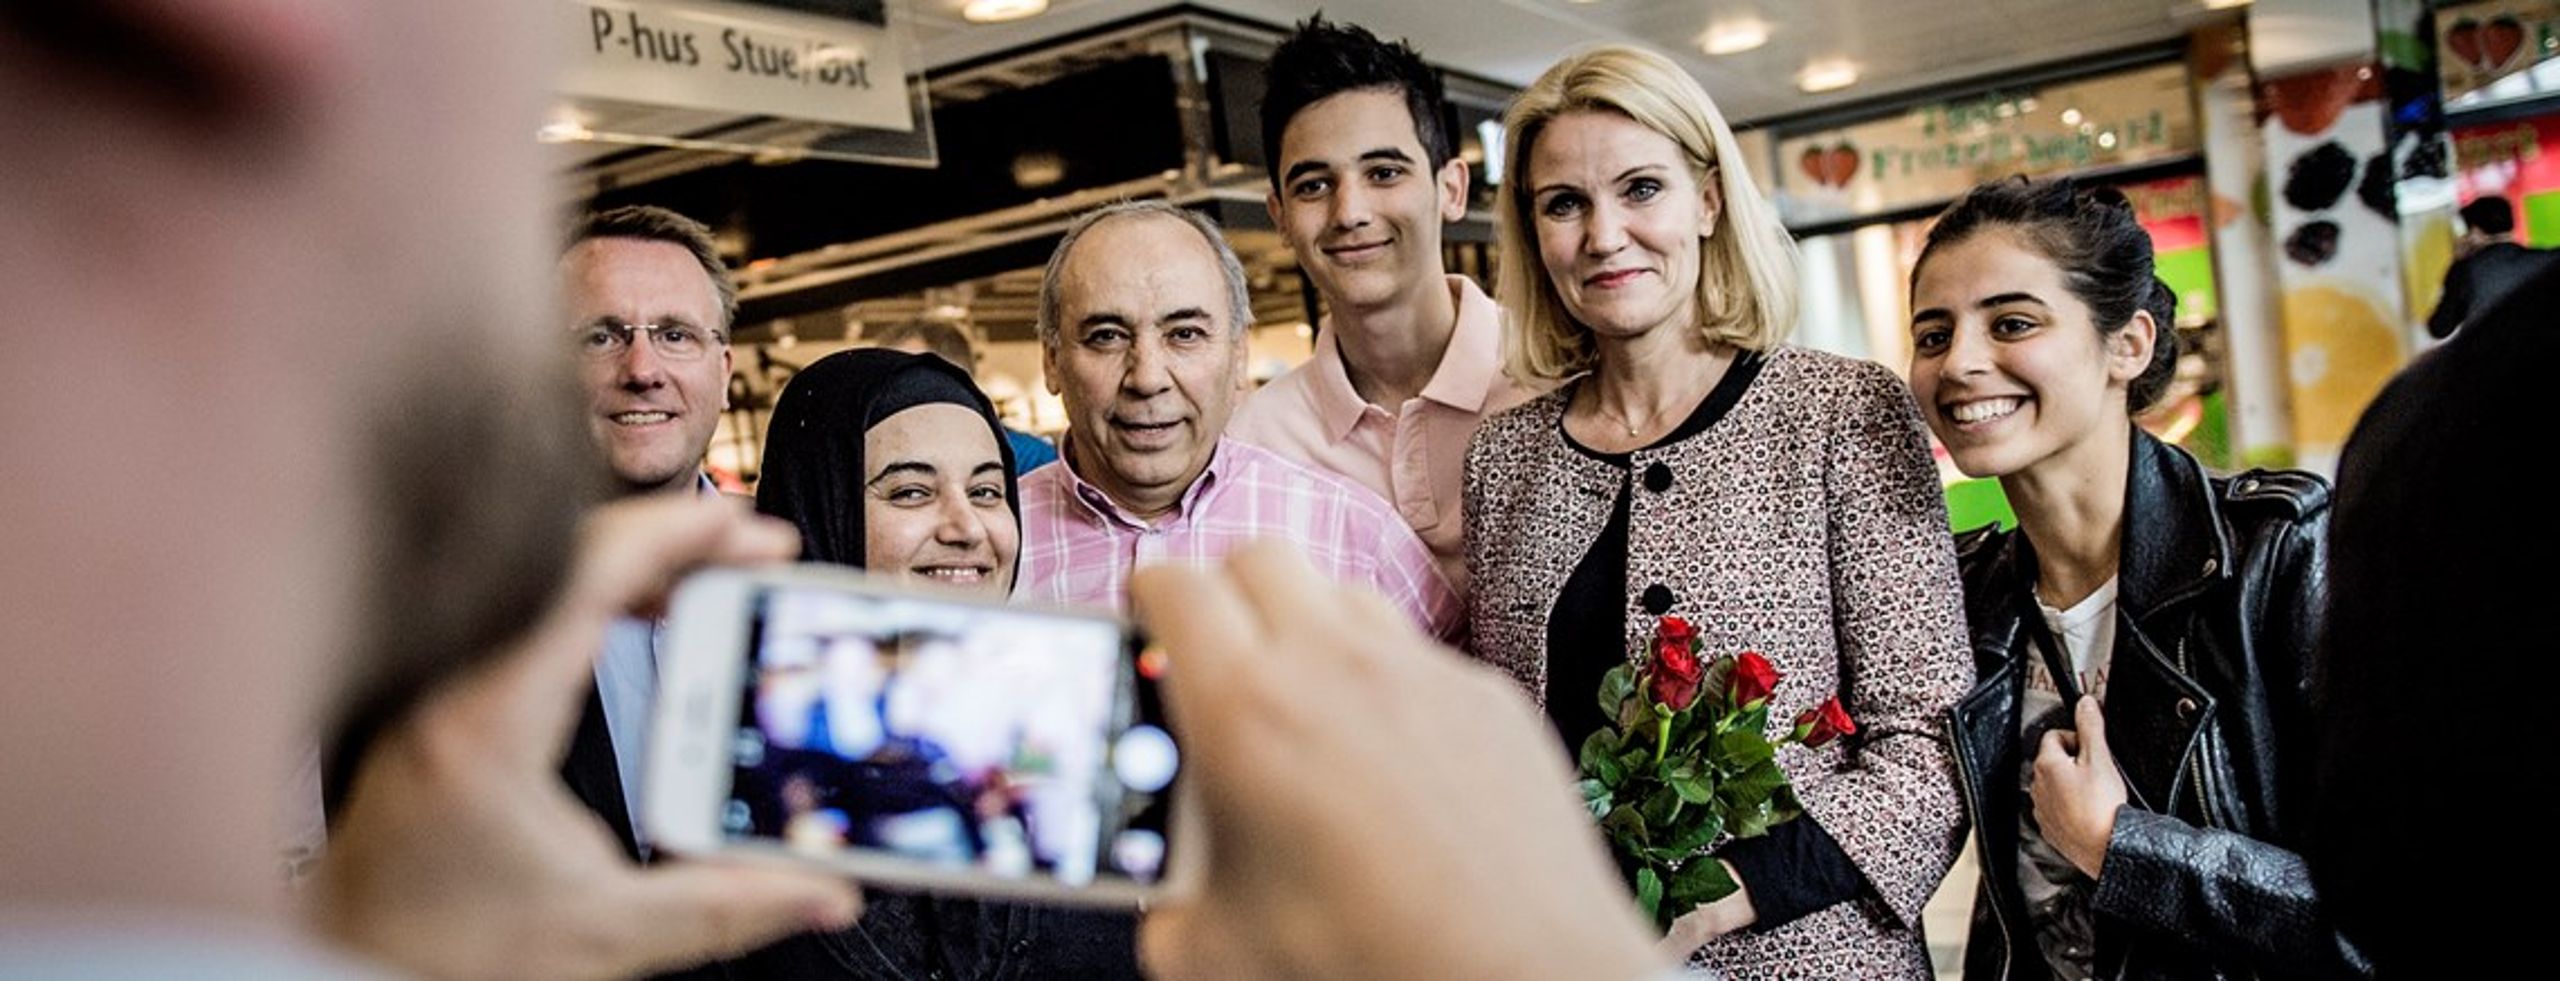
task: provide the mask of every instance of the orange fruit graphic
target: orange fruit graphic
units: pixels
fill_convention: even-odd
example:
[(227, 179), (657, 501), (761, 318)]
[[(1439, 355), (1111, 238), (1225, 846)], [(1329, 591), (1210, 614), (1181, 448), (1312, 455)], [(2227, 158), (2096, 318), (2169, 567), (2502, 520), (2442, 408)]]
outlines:
[(2365, 407), (2403, 362), (2402, 338), (2377, 303), (2360, 293), (2332, 285), (2300, 285), (2286, 291), (2283, 300), (2285, 345), (2293, 388), (2292, 403), (2296, 443), (2306, 450), (2333, 449), (2344, 443)]

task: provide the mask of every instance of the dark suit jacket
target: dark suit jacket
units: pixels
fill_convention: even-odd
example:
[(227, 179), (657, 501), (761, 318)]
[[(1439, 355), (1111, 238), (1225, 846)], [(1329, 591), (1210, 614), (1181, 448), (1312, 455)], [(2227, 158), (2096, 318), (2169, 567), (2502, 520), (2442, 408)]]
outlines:
[(2493, 243), (2455, 262), (2447, 271), (2443, 295), (2428, 321), (2428, 330), (2435, 338), (2447, 338), (2461, 324), (2510, 293), (2551, 262), (2552, 253), (2507, 242)]

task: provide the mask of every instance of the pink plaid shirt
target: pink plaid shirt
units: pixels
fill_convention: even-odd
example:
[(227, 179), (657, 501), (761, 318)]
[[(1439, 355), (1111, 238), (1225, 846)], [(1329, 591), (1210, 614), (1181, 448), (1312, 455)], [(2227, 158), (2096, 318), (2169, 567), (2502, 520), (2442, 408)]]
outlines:
[(1177, 508), (1152, 526), (1133, 517), (1071, 471), (1067, 455), (1022, 477), (1019, 486), (1023, 526), (1016, 598), (1047, 603), (1126, 609), (1126, 587), (1131, 572), (1140, 566), (1166, 562), (1206, 565), (1254, 539), (1275, 538), (1294, 543), (1317, 569), (1339, 582), (1364, 584), (1377, 591), (1434, 636), (1447, 637), (1458, 627), (1460, 606), (1426, 546), (1382, 498), (1350, 482), (1241, 442), (1222, 438), (1201, 478), (1185, 493)]

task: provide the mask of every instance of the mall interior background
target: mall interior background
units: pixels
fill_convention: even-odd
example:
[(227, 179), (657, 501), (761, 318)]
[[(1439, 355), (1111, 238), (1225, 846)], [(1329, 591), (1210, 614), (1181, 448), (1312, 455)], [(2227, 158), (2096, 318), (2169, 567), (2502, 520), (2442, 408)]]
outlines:
[[(2143, 425), (2223, 469), (2274, 463), (2329, 469), (2354, 419), (2385, 379), (2430, 342), (2422, 327), (2453, 253), (2459, 204), (2488, 193), (2515, 200), (2526, 244), (2560, 242), (2560, 58), (2560, 0), (1396, 0), (1331, 0), (1326, 15), (1411, 41), (1446, 75), (1445, 115), (1474, 176), (1470, 213), (1447, 234), (1450, 269), (1485, 279), (1492, 267), (1489, 203), (1502, 186), (1499, 114), (1509, 94), (1574, 45), (1632, 40), (1672, 55), (1697, 75), (1743, 135), (1744, 161), (1801, 242), (1804, 309), (1795, 342), (1905, 369), (1908, 271), (1929, 217), (1973, 183), (2017, 172), (2121, 185), (2154, 238), (2162, 276), (2179, 292), (2180, 383)], [(978, 377), (1015, 427), (1052, 436), (1065, 425), (1059, 402), (1045, 390), (1033, 327), (1041, 264), (1071, 216), (1102, 201), (1159, 196), (1213, 214), (1227, 229), (1253, 285), (1253, 377), (1272, 378), (1306, 356), (1323, 311), (1264, 212), (1265, 160), (1256, 113), (1261, 63), (1285, 27), (1318, 5), (1261, 0), (1171, 4), (1134, 0), (551, 0), (597, 71), (565, 83), (554, 121), (539, 135), (560, 153), (560, 206), (664, 204), (710, 223), (741, 287), (731, 402), (709, 461), (725, 486), (750, 488), (772, 399), (797, 368), (887, 325), (922, 319), (951, 322), (979, 343)], [(837, 22), (857, 29), (878, 117), (819, 119), (662, 88), (632, 42), (645, 17)], [(1957, 528), (2005, 518), (1997, 489), (1943, 469)], [(1960, 874), (1931, 916), (1941, 944), (1960, 939), (1967, 881)]]

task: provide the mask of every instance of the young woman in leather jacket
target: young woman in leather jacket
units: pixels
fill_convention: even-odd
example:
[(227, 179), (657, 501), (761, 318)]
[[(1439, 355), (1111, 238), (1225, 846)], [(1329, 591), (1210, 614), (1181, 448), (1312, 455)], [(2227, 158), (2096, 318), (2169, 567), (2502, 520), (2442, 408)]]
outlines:
[(2364, 965), (2323, 916), (2300, 853), (2313, 732), (2304, 695), (2323, 605), (2328, 485), (2296, 470), (2213, 477), (2191, 456), (2136, 429), (2130, 417), (2159, 395), (2174, 369), (2173, 294), (2154, 275), (2151, 243), (2120, 192), (2017, 179), (1979, 186), (1950, 208), (1930, 231), (1914, 273), (1911, 384), (1926, 420), (1965, 474), (1997, 477), (2018, 518), (2017, 532), (1988, 528), (1961, 537), (1958, 555), (1979, 682), (1951, 713), (1951, 741), (1984, 872), (1964, 969), (1966, 978), (2205, 978), (2361, 975)]

